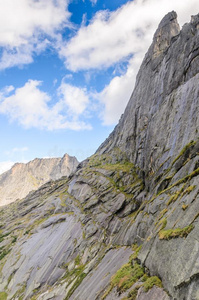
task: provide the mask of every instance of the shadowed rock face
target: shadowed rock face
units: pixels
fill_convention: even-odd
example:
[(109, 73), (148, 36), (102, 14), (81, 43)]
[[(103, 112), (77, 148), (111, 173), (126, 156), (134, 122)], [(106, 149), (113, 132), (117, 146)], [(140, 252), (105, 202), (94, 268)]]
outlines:
[(198, 137), (199, 77), (199, 15), (192, 17), (191, 23), (187, 24), (180, 31), (176, 18), (176, 12), (170, 12), (161, 22), (154, 36), (153, 42), (145, 57), (137, 77), (135, 89), (124, 114), (113, 132), (93, 156), (81, 163), (74, 174), (69, 177), (47, 183), (34, 192), (29, 194), (26, 199), (18, 201), (0, 210), (1, 229), (0, 236), (0, 296), (9, 299), (40, 299), (111, 300), (115, 299), (158, 300), (199, 300), (199, 266), (198, 262), (199, 252), (199, 141)]
[(36, 159), (26, 164), (22, 163), (18, 163), (13, 166), (10, 170), (0, 175), (0, 206), (9, 204), (17, 199), (21, 199), (25, 197), (30, 191), (38, 189), (42, 185), (50, 180), (56, 180), (64, 176), (68, 176), (75, 171), (78, 164), (77, 159), (66, 154), (61, 158)]

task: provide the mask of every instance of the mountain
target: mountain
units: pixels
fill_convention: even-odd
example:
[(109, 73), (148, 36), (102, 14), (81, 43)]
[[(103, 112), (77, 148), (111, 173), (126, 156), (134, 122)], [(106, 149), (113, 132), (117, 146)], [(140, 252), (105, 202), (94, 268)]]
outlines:
[(137, 300), (199, 300), (199, 195), (199, 83), (199, 15), (193, 16), (190, 23), (183, 26), (180, 31), (175, 12), (171, 12), (163, 18), (154, 36), (152, 44), (145, 56), (137, 77), (135, 88), (126, 109), (117, 126), (107, 139), (99, 148), (95, 154), (78, 165), (76, 172), (67, 178), (62, 178), (45, 184), (22, 200), (17, 201), (0, 209), (1, 222), (0, 249), (0, 299), (33, 299), (45, 300), (49, 299), (100, 300), (126, 299)]
[(8, 171), (0, 175), (0, 206), (12, 203), (15, 200), (24, 198), (31, 191), (37, 189), (45, 183), (51, 180), (56, 180), (64, 176), (69, 176), (73, 172), (74, 172), (78, 164), (77, 159), (66, 154), (61, 158), (53, 158), (39, 159), (37, 158), (25, 164), (23, 163), (17, 163)]

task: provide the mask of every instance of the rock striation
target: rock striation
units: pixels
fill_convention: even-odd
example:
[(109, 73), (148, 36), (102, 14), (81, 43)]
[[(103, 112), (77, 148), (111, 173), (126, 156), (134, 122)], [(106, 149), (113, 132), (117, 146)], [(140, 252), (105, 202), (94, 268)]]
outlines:
[(17, 201), (0, 210), (1, 229), (0, 238), (0, 299), (34, 299), (45, 300), (49, 299), (100, 300), (126, 299), (137, 300), (199, 300), (199, 184), (199, 110), (199, 15), (192, 17), (191, 21), (180, 30), (175, 12), (170, 12), (161, 22), (154, 36), (153, 42), (144, 59), (138, 74), (134, 91), (124, 113), (115, 129), (92, 157), (80, 163), (75, 173), (69, 177), (47, 183), (34, 192), (30, 193), (24, 200)]
[(68, 176), (75, 171), (78, 164), (77, 158), (65, 154), (62, 158), (53, 158), (39, 159), (37, 158), (27, 163), (16, 163), (11, 169), (4, 173), (0, 175), (0, 206), (6, 205), (11, 203), (16, 200), (24, 198), (31, 191), (37, 189), (45, 183), (51, 180), (56, 180), (64, 176)]

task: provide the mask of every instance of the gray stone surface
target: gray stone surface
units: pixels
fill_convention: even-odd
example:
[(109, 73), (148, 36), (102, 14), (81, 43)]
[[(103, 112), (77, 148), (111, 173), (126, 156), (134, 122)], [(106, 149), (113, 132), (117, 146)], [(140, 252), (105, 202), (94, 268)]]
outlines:
[(130, 248), (124, 249), (126, 248), (119, 248), (121, 249), (110, 250), (105, 256), (100, 263), (84, 280), (76, 290), (75, 292), (70, 299), (79, 300), (87, 300), (100, 299), (98, 298), (109, 283), (111, 276), (124, 264), (128, 262), (130, 254), (133, 252)]
[[(101, 145), (96, 154), (81, 163), (74, 174), (68, 179), (64, 178), (44, 185), (35, 192), (29, 194), (26, 199), (16, 202), (0, 210), (1, 223), (0, 248), (3, 256), (0, 262), (0, 292), (6, 291), (9, 299), (13, 298), (30, 299), (33, 294), (39, 300), (60, 299), (98, 300), (103, 295), (112, 275), (128, 260), (133, 244), (143, 245), (135, 261), (142, 265), (149, 276), (157, 276), (161, 279), (164, 289), (154, 286), (146, 293), (140, 287), (136, 300), (195, 300), (199, 299), (199, 188), (199, 141), (198, 137), (199, 119), (199, 15), (192, 17), (191, 23), (186, 24), (180, 31), (175, 12), (170, 12), (161, 22), (154, 36), (153, 42), (146, 55), (138, 74), (134, 92), (119, 123), (106, 141)], [(120, 295), (115, 287), (106, 299), (121, 299), (128, 296), (128, 291)]]
[(155, 286), (153, 288), (146, 293), (144, 292), (142, 288), (139, 290), (136, 300), (147, 300), (145, 299), (150, 300), (170, 300), (170, 298), (162, 289)]
[(44, 283), (47, 284), (52, 284), (66, 272), (63, 266), (74, 251), (74, 241), (76, 238), (80, 239), (82, 234), (80, 224), (76, 223), (73, 216), (65, 216), (65, 222), (58, 224), (53, 224), (52, 218), (48, 218), (48, 222), (51, 226), (41, 228), (38, 232), (32, 235), (28, 240), (21, 244), (18, 244), (16, 251), (18, 251), (19, 255), (10, 255), (7, 260), (2, 270), (1, 282), (0, 287), (4, 288), (7, 284), (9, 276), (12, 276), (12, 279), (8, 285), (9, 295), (9, 300), (17, 291), (20, 285), (27, 284), (25, 297), (29, 295), (33, 290)]
[[(146, 55), (138, 73), (134, 91), (123, 115), (119, 123), (106, 141), (98, 148), (98, 153), (104, 153), (108, 152), (115, 147), (118, 147), (126, 153), (131, 161), (140, 167), (144, 172), (145, 185), (149, 188), (153, 189), (153, 176), (150, 175), (155, 173), (155, 177), (159, 175), (158, 170), (162, 163), (167, 162), (163, 167), (167, 168), (171, 158), (177, 156), (181, 149), (189, 142), (197, 137), (197, 128), (199, 127), (198, 96), (198, 72), (199, 58), (197, 51), (199, 46), (198, 33), (198, 28), (199, 16), (197, 15), (191, 23), (185, 25), (180, 32), (176, 19), (176, 14), (172, 12), (166, 16), (160, 25), (155, 34), (153, 42)], [(164, 47), (160, 46), (163, 41)]]

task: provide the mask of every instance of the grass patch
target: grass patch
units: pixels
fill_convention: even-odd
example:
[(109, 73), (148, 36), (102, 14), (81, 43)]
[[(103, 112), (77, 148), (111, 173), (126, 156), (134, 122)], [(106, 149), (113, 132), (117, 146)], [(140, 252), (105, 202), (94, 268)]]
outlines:
[(102, 300), (104, 300), (114, 287), (116, 287), (118, 292), (120, 293), (124, 292), (130, 288), (135, 283), (141, 278), (143, 277), (144, 273), (144, 268), (139, 265), (138, 263), (134, 262), (134, 264), (132, 267), (131, 261), (131, 259), (127, 264), (123, 265), (111, 278), (111, 281), (109, 286), (103, 295), (101, 299)]
[(169, 205), (177, 200), (181, 193), (181, 191), (176, 191), (169, 199), (166, 205), (169, 206)]
[(26, 284), (22, 284), (24, 285), (20, 285), (21, 287), (15, 294), (13, 297), (13, 299), (23, 300), (24, 298), (24, 293), (26, 289)]
[(139, 288), (143, 285), (139, 285), (137, 286), (132, 290), (130, 291), (126, 299), (131, 300), (136, 300), (136, 299), (138, 292)]
[(199, 168), (198, 168), (192, 172), (184, 177), (185, 178), (180, 179), (173, 184), (167, 188), (163, 190), (156, 195), (154, 195), (151, 199), (150, 201), (149, 199), (149, 203), (154, 202), (152, 201), (160, 195), (167, 192), (168, 191), (174, 187), (186, 182), (189, 181), (196, 176), (198, 176), (199, 174)]
[(11, 232), (8, 232), (4, 234), (3, 235), (1, 231), (0, 233), (0, 244), (4, 239), (4, 238), (8, 236), (8, 234), (9, 236)]
[(77, 278), (74, 284), (68, 293), (66, 298), (64, 299), (67, 300), (68, 300), (73, 293), (76, 289), (81, 283), (86, 276), (88, 274), (82, 273), (77, 277)]
[(8, 295), (7, 294), (6, 292), (0, 292), (0, 300), (6, 300)]
[(159, 235), (159, 239), (169, 240), (169, 239), (181, 237), (181, 238), (186, 237), (187, 237), (189, 233), (193, 230), (194, 226), (192, 224), (183, 228), (170, 229), (166, 230), (160, 230)]
[(163, 216), (167, 213), (168, 209), (166, 208), (165, 208), (160, 212), (160, 216), (159, 214), (158, 219), (155, 224), (156, 225), (158, 221), (162, 219)]
[(79, 254), (75, 259), (75, 265), (80, 265), (81, 262)]
[(153, 277), (149, 277), (144, 283), (143, 286), (144, 288), (144, 292), (148, 292), (154, 285), (161, 288), (163, 287), (162, 284), (161, 280), (156, 276), (151, 276)]
[[(86, 276), (87, 275), (84, 271), (85, 266), (83, 265), (79, 265), (78, 267), (70, 271), (67, 271), (65, 275), (62, 279), (63, 279), (67, 281), (67, 286), (69, 286), (74, 280), (74, 282), (67, 295), (64, 300), (68, 300), (75, 290), (80, 284)], [(76, 264), (80, 262), (80, 259), (78, 255), (75, 262)]]
[(131, 259), (135, 260), (138, 256), (139, 253), (142, 248), (142, 245), (138, 246), (137, 244), (134, 244), (132, 248), (132, 250), (135, 252), (130, 256), (130, 260)]
[(6, 249), (5, 247), (1, 247), (0, 250), (0, 260), (1, 260), (12, 250), (10, 249)]
[(118, 291), (123, 292), (127, 290), (144, 275), (144, 269), (138, 264), (136, 263), (135, 262), (133, 267), (130, 262), (129, 263), (125, 265), (120, 269), (119, 269), (116, 273), (111, 279), (111, 283), (113, 286), (114, 287), (116, 286)]
[(157, 227), (161, 226), (160, 231), (164, 229), (166, 227), (167, 223), (167, 218), (166, 217), (161, 220), (159, 222), (157, 226)]
[(192, 186), (192, 185), (187, 188), (184, 191), (184, 184), (183, 186), (180, 190), (175, 192), (170, 198), (167, 203), (167, 206), (169, 206), (169, 205), (177, 200), (180, 195), (181, 199), (185, 194), (189, 194), (194, 190), (196, 186)]
[(182, 196), (186, 195), (184, 194), (189, 194), (194, 190), (196, 186), (191, 186), (193, 185), (190, 186), (183, 191)]
[[(134, 174), (135, 170), (135, 167), (133, 163), (125, 162), (127, 163), (124, 163), (120, 164), (122, 163), (111, 164), (107, 164), (100, 166), (104, 169), (114, 171), (122, 171), (126, 173), (133, 172)], [(137, 175), (136, 172), (135, 175)]]
[[(106, 298), (113, 288), (117, 288), (118, 293), (120, 294), (126, 291), (132, 287), (135, 283), (139, 281), (140, 284), (138, 284), (130, 291), (126, 297), (121, 300), (136, 300), (139, 288), (142, 287), (144, 288), (144, 292), (146, 292), (152, 288), (155, 285), (159, 287), (162, 287), (162, 283), (160, 279), (156, 276), (149, 277), (148, 275), (144, 273), (144, 268), (139, 265), (136, 261), (132, 261), (132, 254), (128, 263), (124, 265), (111, 277), (111, 281), (103, 296), (99, 299), (103, 300), (106, 299)], [(136, 245), (134, 245), (132, 250), (136, 251), (140, 248)]]
[(17, 236), (12, 236), (12, 242), (10, 243), (15, 243), (17, 240)]
[(196, 144), (196, 142), (192, 140), (191, 142), (184, 146), (184, 147), (180, 152), (178, 156), (176, 157), (172, 163), (172, 167), (178, 159), (184, 154), (185, 154), (186, 151), (190, 148)]

